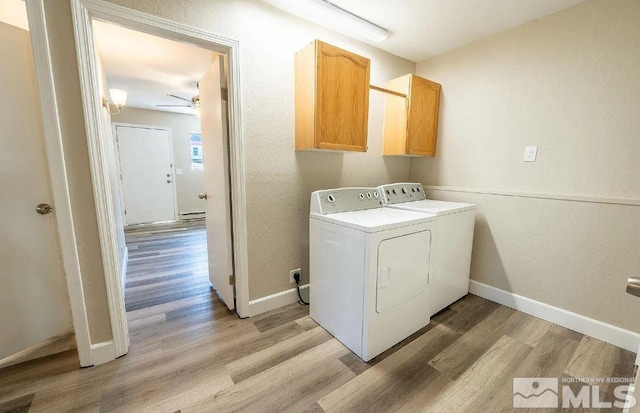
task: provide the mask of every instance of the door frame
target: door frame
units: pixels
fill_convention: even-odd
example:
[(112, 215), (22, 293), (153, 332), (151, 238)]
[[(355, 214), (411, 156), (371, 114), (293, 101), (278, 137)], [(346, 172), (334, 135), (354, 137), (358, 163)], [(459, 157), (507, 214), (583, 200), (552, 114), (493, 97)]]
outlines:
[(71, 0), (73, 27), (78, 64), (91, 172), (110, 319), (112, 327), (112, 342), (92, 343), (90, 334), (76, 239), (73, 226), (59, 115), (57, 106), (45, 17), (44, 0), (26, 0), (41, 100), (46, 144), (64, 265), (81, 366), (89, 366), (111, 360), (128, 353), (129, 337), (123, 294), (115, 218), (113, 214), (113, 190), (108, 171), (108, 152), (102, 139), (101, 120), (102, 107), (100, 98), (91, 19), (97, 19), (112, 22), (131, 29), (200, 47), (228, 55), (229, 65), (228, 81), (230, 126), (229, 134), (233, 244), (236, 310), (241, 318), (249, 315), (248, 257), (247, 244), (245, 179), (241, 107), (239, 41), (100, 0)]
[(62, 135), (53, 76), (51, 51), (49, 47), (44, 8), (44, 0), (26, 0), (26, 4), (30, 36), (32, 45), (40, 104), (48, 169), (54, 206), (53, 214), (55, 218), (60, 245), (62, 260), (66, 281), (80, 366), (90, 366), (96, 363), (92, 347), (84, 294), (77, 243), (71, 209), (71, 204), (62, 139)]
[[(116, 140), (115, 145), (117, 153), (116, 162), (116, 166), (121, 178), (122, 174), (120, 159), (120, 154), (119, 141), (117, 135), (117, 126), (144, 129), (149, 129), (167, 131), (169, 135), (170, 154), (170, 158), (172, 178), (173, 206), (174, 213), (173, 218), (174, 222), (178, 222), (179, 218), (176, 181), (174, 151), (172, 133), (171, 127), (137, 124), (118, 122), (112, 122), (112, 126), (113, 138)], [(119, 184), (118, 188), (121, 200), (122, 207), (122, 217), (125, 228), (130, 225), (139, 225), (137, 224), (127, 224), (126, 219), (126, 215), (124, 212), (125, 203), (122, 179), (118, 179)]]

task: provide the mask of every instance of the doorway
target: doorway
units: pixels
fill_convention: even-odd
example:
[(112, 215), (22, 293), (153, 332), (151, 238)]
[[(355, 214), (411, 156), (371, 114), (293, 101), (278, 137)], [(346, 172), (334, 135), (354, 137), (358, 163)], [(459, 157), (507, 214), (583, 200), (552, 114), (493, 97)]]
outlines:
[[(76, 43), (81, 75), (81, 90), (85, 107), (85, 119), (89, 143), (97, 150), (89, 152), (96, 192), (97, 215), (105, 267), (105, 275), (113, 334), (114, 357), (126, 354), (128, 347), (127, 320), (124, 301), (122, 297), (123, 285), (120, 268), (118, 223), (113, 211), (115, 207), (112, 197), (118, 186), (109, 179), (111, 164), (109, 146), (100, 139), (104, 137), (103, 109), (98, 103), (102, 101), (92, 21), (96, 20), (113, 23), (129, 29), (202, 48), (227, 57), (228, 73), (228, 139), (212, 142), (212, 148), (222, 158), (223, 174), (214, 174), (207, 180), (215, 190), (203, 192), (207, 206), (224, 203), (229, 212), (225, 217), (215, 216), (215, 223), (223, 227), (222, 231), (207, 231), (208, 248), (216, 251), (216, 259), (210, 259), (209, 275), (228, 308), (237, 308), (238, 315), (242, 317), (248, 309), (247, 260), (243, 162), (239, 96), (238, 45), (236, 41), (181, 25), (115, 5), (89, 0), (73, 0)], [(202, 99), (202, 113), (218, 113), (211, 120), (211, 129), (223, 131), (222, 116), (219, 109), (206, 110), (207, 103)], [(207, 140), (203, 133), (204, 162), (206, 175)], [(220, 81), (214, 74), (210, 74), (213, 84)], [(220, 64), (219, 60), (217, 65), (212, 63), (212, 70), (219, 70)], [(220, 86), (211, 88), (221, 94), (222, 90)], [(222, 270), (230, 267), (230, 273), (223, 275)], [(218, 254), (224, 254), (224, 259), (217, 259)], [(233, 204), (233, 217), (229, 211)], [(233, 240), (227, 235), (233, 233)]]
[[(103, 139), (110, 141), (114, 154), (107, 153), (108, 163), (115, 175), (112, 198), (118, 234), (124, 232), (124, 237), (118, 236), (123, 270), (124, 298), (128, 319), (132, 317), (131, 312), (164, 305), (197, 295), (209, 296), (212, 287), (221, 301), (231, 310), (236, 309), (231, 278), (233, 274), (230, 190), (229, 185), (228, 139), (222, 124), (223, 115), (222, 90), (226, 88), (223, 63), (226, 55), (93, 19), (95, 63), (98, 70), (99, 92), (102, 99)], [(198, 200), (197, 217), (191, 216), (194, 212), (184, 207), (193, 200)], [(201, 146), (194, 148), (193, 135), (189, 130), (198, 130)], [(188, 179), (184, 172), (199, 172), (196, 179)], [(209, 272), (202, 277), (200, 269), (203, 264)], [(180, 187), (180, 204), (177, 195), (176, 187)], [(194, 157), (192, 149), (196, 149), (200, 157)], [(184, 151), (193, 156), (185, 159)], [(173, 102), (178, 98), (188, 103)]]

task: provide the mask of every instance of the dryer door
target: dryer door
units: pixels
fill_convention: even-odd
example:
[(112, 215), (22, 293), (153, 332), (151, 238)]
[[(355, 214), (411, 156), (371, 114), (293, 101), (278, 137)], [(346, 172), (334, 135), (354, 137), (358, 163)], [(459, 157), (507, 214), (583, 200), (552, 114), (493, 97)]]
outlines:
[(417, 296), (427, 293), (427, 287), (429, 280), (429, 268), (431, 237), (431, 232), (427, 230), (382, 240), (378, 246), (378, 272), (376, 294), (376, 312), (381, 314), (408, 301)]

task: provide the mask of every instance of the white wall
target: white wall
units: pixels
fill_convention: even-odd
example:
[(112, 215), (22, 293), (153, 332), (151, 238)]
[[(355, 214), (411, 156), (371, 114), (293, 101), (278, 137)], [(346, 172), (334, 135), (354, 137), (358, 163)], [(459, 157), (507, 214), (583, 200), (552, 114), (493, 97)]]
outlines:
[[(430, 185), (465, 188), (482, 193), (431, 191), (431, 197), (479, 204), (472, 267), (472, 279), (640, 333), (637, 316), (640, 312), (640, 300), (625, 294), (626, 277), (640, 275), (640, 207), (499, 196), (486, 193), (488, 189), (534, 193), (632, 198), (640, 204), (640, 69), (640, 2), (633, 0), (591, 0), (569, 9), (433, 58), (418, 64), (417, 73), (442, 84), (437, 157), (412, 160), (411, 179)], [(537, 163), (523, 163), (523, 152), (526, 145), (539, 145)]]
[(199, 199), (198, 195), (204, 191), (203, 182), (203, 170), (191, 170), (190, 141), (189, 135), (193, 132), (200, 133), (200, 119), (193, 115), (181, 114), (162, 111), (157, 111), (137, 108), (125, 107), (119, 115), (112, 118), (114, 122), (137, 124), (152, 126), (160, 126), (172, 128), (172, 135), (175, 169), (182, 169), (184, 175), (175, 175), (178, 208), (178, 212), (187, 212), (204, 211), (204, 201)]
[(59, 255), (60, 251), (55, 220), (52, 214), (44, 216), (38, 215), (33, 208), (40, 203), (51, 203), (49, 179), (31, 43), (27, 31), (0, 22), (0, 55), (2, 59), (0, 66), (0, 313), (0, 360), (61, 333), (66, 333), (73, 328), (63, 268)]

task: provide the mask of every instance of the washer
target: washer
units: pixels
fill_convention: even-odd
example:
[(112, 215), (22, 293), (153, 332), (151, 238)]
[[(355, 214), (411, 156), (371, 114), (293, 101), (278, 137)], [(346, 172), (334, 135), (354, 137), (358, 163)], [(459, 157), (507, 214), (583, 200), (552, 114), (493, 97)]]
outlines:
[(470, 269), (475, 217), (475, 205), (463, 203), (446, 202), (427, 199), (421, 184), (417, 183), (398, 183), (377, 187), (386, 207), (424, 213), (430, 216), (437, 215), (435, 236), (433, 242), (433, 279), (430, 287), (432, 295), (430, 315), (433, 315), (468, 294)]
[(311, 197), (310, 230), (310, 316), (363, 360), (368, 361), (428, 324), (430, 320), (428, 287), (430, 272), (430, 257), (432, 234), (435, 228), (435, 216), (383, 207), (382, 200), (376, 188), (342, 188), (314, 192)]

